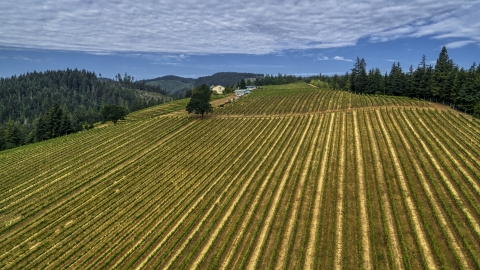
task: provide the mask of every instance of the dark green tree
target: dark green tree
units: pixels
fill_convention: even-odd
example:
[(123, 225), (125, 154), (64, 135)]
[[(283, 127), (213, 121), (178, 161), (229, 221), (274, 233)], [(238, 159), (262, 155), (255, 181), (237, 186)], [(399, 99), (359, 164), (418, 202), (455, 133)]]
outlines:
[(453, 81), (455, 77), (451, 74), (454, 70), (454, 66), (453, 61), (449, 58), (447, 50), (445, 46), (441, 50), (439, 57), (436, 62), (434, 72), (432, 78), (431, 89), (433, 97), (438, 98), (442, 100), (449, 100), (450, 96), (450, 91), (453, 85)]
[(5, 149), (5, 143), (4, 136), (5, 132), (3, 126), (0, 125), (0, 151)]
[(361, 58), (357, 57), (356, 62), (352, 71), (350, 78), (350, 91), (353, 92), (358, 93), (362, 93), (366, 90), (368, 83), (368, 77), (366, 69), (366, 63), (364, 59), (359, 59)]
[(101, 112), (103, 119), (104, 122), (108, 121), (112, 121), (115, 126), (119, 119), (120, 120), (124, 120), (124, 117), (128, 114), (126, 109), (124, 107), (112, 104), (108, 104), (104, 106), (103, 107), (101, 111)]
[(411, 65), (408, 72), (404, 76), (404, 95), (408, 97), (412, 98), (415, 96), (414, 83), (414, 73), (413, 66)]
[(480, 118), (480, 101), (475, 105), (474, 110), (473, 116), (477, 118)]
[(66, 108), (62, 109), (58, 104), (54, 104), (46, 113), (37, 120), (35, 128), (34, 137), (36, 141), (41, 141), (46, 140), (68, 134), (73, 132), (72, 124), (70, 118), (69, 114)]
[(422, 81), (422, 79), (426, 71), (426, 56), (424, 55), (423, 54), (422, 59), (417, 68), (413, 73), (412, 86), (412, 90), (413, 96), (419, 99), (420, 99), (420, 97), (421, 93), (426, 92), (421, 89)]
[(239, 84), (240, 89), (245, 89), (247, 84), (246, 83), (244, 79), (241, 79), (240, 83)]
[(458, 105), (459, 99), (458, 101), (458, 96), (460, 92), (460, 91), (465, 84), (467, 79), (467, 73), (462, 67), (456, 74), (456, 75), (451, 93), (451, 97), (450, 97), (452, 101), (455, 105)]
[(397, 63), (393, 63), (391, 70), (389, 74), (387, 89), (387, 94), (392, 95), (403, 95), (405, 91), (405, 84), (404, 75), (401, 67), (399, 62)]
[(8, 149), (16, 147), (22, 145), (24, 140), (23, 137), (22, 131), (19, 124), (13, 121), (14, 120), (9, 120), (6, 125), (4, 132), (4, 138), (5, 148)]
[(205, 113), (210, 113), (214, 111), (210, 103), (211, 99), (211, 95), (212, 93), (208, 85), (204, 84), (199, 87), (195, 88), (192, 92), (192, 95), (189, 102), (186, 107), (187, 112), (189, 113), (202, 114), (202, 118)]

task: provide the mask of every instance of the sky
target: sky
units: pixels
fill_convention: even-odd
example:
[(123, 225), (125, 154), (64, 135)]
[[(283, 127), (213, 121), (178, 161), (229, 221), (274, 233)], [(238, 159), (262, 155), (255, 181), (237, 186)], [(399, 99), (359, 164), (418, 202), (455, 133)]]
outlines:
[(357, 57), (366, 59), (367, 69), (378, 68), (384, 72), (389, 71), (393, 63), (399, 62), (405, 71), (412, 65), (414, 69), (425, 55), (428, 62), (434, 65), (442, 47), (446, 46), (450, 58), (461, 67), (467, 68), (480, 60), (480, 0), (406, 0), (340, 1), (289, 0), (241, 1), (215, 0), (159, 0), (130, 1), (124, 0), (1, 0), (0, 5), (0, 77), (8, 77), (29, 72), (73, 68), (88, 70), (109, 78), (125, 72), (139, 80), (150, 79), (166, 75), (175, 75), (193, 78), (226, 71), (268, 74), (291, 74), (304, 76), (322, 74), (343, 74), (351, 69)]

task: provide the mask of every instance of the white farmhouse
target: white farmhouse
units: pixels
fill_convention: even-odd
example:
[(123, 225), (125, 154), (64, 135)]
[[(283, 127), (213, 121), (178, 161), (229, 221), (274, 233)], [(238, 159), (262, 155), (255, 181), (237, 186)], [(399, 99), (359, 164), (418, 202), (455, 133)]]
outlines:
[(225, 89), (226, 88), (220, 85), (216, 85), (218, 86), (212, 86), (210, 87), (211, 91), (213, 91), (215, 93), (220, 94), (224, 94)]
[(238, 96), (242, 96), (246, 94), (250, 94), (250, 90), (246, 89), (238, 89), (234, 91), (237, 97)]

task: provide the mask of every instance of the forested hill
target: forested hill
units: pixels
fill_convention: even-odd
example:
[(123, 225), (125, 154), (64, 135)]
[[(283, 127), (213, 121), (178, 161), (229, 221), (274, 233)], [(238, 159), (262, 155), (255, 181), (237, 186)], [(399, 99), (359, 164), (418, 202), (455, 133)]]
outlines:
[[(126, 74), (123, 78), (119, 73), (114, 80), (104, 80), (100, 81), (95, 73), (83, 70), (73, 69), (53, 71), (34, 72), (8, 78), (0, 78), (0, 150), (5, 147), (5, 134), (14, 132), (6, 129), (14, 129), (16, 145), (32, 142), (36, 121), (56, 103), (69, 118), (74, 130), (81, 130), (83, 125), (99, 121), (103, 118), (100, 112), (103, 105), (108, 104), (116, 104), (124, 107), (129, 111), (133, 111), (164, 102), (172, 98), (164, 96), (165, 92), (158, 86), (147, 85), (143, 82), (135, 82), (133, 77)], [(156, 92), (149, 94), (144, 93)]]
[(160, 86), (164, 90), (171, 96), (180, 97), (184, 97), (186, 90), (191, 90), (194, 85), (195, 79), (191, 78), (185, 78), (177, 76), (170, 75), (165, 76), (149, 80), (143, 80), (146, 84), (154, 86)]
[(177, 97), (182, 97), (185, 95), (186, 91), (191, 90), (193, 86), (199, 86), (203, 84), (212, 85), (222, 85), (227, 87), (230, 86), (235, 85), (243, 79), (263, 78), (265, 76), (262, 74), (249, 73), (227, 72), (220, 72), (209, 76), (205, 76), (197, 78), (198, 79), (187, 78), (171, 75), (164, 76), (149, 80), (143, 81), (149, 85), (160, 86), (167, 91), (169, 95)]
[(218, 85), (229, 86), (237, 83), (243, 79), (254, 78), (263, 78), (263, 74), (246, 73), (230, 72), (221, 72), (208, 76), (200, 77), (195, 80), (195, 86), (199, 86), (203, 84), (212, 85)]
[(168, 76), (164, 76), (153, 79), (147, 80), (143, 80), (147, 83), (149, 83), (161, 80), (165, 80), (178, 81), (187, 84), (196, 82), (195, 81), (195, 79), (191, 78), (186, 78), (178, 76), (172, 75), (166, 75)]

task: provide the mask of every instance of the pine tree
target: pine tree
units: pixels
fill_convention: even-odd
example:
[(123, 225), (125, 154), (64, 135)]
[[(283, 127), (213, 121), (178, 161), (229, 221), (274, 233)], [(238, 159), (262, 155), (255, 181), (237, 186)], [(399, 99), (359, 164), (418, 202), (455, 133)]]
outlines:
[(6, 148), (5, 143), (4, 137), (5, 131), (2, 125), (0, 125), (0, 151), (5, 149)]
[(454, 83), (452, 89), (450, 98), (454, 104), (454, 105), (458, 105), (458, 97), (460, 90), (462, 87), (466, 82), (467, 73), (462, 67), (457, 73), (455, 79), (454, 78)]
[(408, 97), (413, 98), (415, 95), (414, 86), (413, 88), (414, 80), (414, 73), (413, 66), (410, 66), (408, 73), (404, 75), (404, 95)]
[(473, 116), (477, 118), (480, 118), (480, 101), (478, 102), (477, 103), (474, 108)]
[(4, 138), (5, 148), (8, 149), (16, 147), (22, 145), (24, 140), (22, 135), (23, 135), (18, 123), (16, 123), (12, 120), (9, 120), (6, 125), (4, 132)]
[(388, 82), (389, 82), (388, 86), (389, 90), (391, 93), (389, 94), (398, 95), (404, 95), (405, 89), (405, 84), (404, 75), (401, 67), (399, 61), (396, 65), (396, 63), (393, 64), (389, 75)]
[(421, 95), (422, 97), (424, 92), (425, 92), (422, 88), (422, 81), (424, 74), (425, 76), (426, 68), (426, 57), (427, 56), (423, 55), (422, 60), (419, 64), (416, 70), (415, 70), (413, 74), (412, 87), (413, 96), (415, 96), (419, 100)]
[(352, 73), (350, 77), (350, 90), (353, 92), (362, 94), (366, 89), (368, 84), (368, 77), (366, 69), (366, 63), (364, 59), (359, 59), (361, 58), (357, 57), (356, 62), (353, 69), (352, 68)]
[[(239, 84), (240, 89), (245, 89), (247, 84), (246, 83), (244, 79), (241, 79), (240, 83)], [(280, 75), (281, 77), (281, 74)]]
[(446, 47), (444, 46), (441, 51), (439, 57), (436, 62), (435, 69), (432, 77), (432, 81), (431, 88), (433, 98), (438, 98), (442, 100), (449, 100), (451, 87), (453, 86), (454, 75), (452, 74), (454, 65), (453, 66), (453, 61), (449, 58)]

